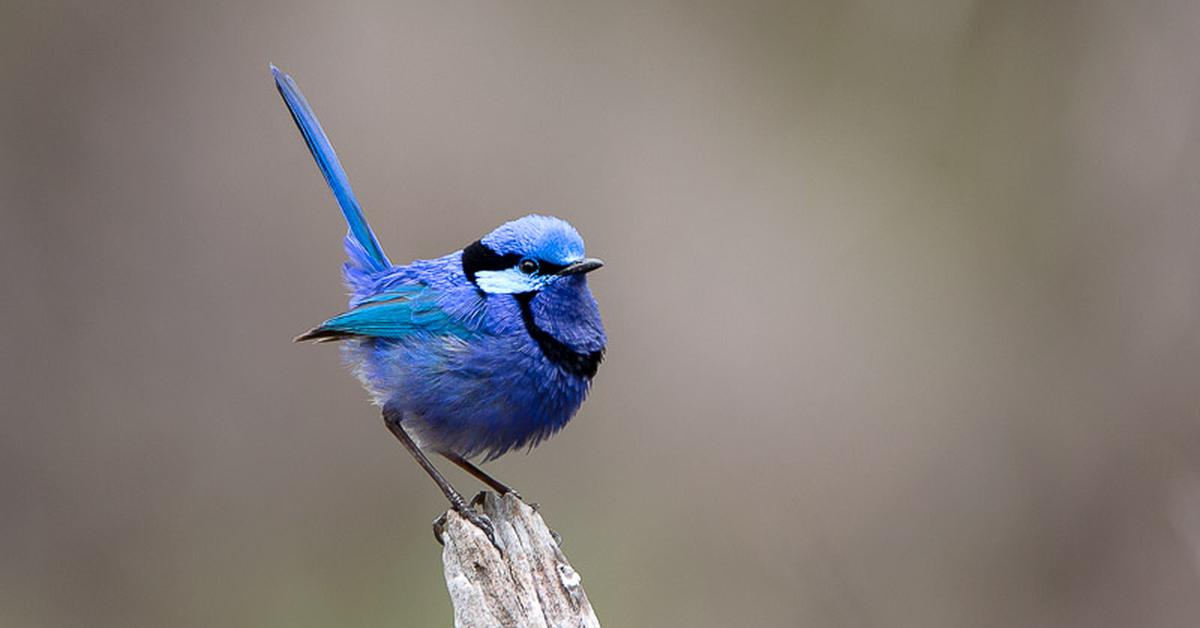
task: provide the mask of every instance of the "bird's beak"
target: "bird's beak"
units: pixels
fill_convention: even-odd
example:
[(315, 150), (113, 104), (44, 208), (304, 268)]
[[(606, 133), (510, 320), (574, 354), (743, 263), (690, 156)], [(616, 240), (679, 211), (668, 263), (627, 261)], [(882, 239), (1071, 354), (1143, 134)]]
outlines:
[(571, 264), (559, 271), (557, 275), (564, 276), (588, 273), (604, 266), (604, 262), (598, 259), (589, 258)]

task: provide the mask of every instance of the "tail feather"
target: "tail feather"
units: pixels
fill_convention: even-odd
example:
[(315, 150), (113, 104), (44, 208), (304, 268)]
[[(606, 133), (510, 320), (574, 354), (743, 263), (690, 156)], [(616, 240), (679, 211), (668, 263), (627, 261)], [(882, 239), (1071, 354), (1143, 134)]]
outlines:
[(374, 291), (379, 274), (376, 269), (374, 260), (358, 241), (352, 233), (347, 233), (344, 242), (344, 249), (348, 260), (343, 266), (343, 278), (348, 289), (355, 295), (369, 294)]
[(326, 328), (319, 326), (295, 337), (292, 341), (297, 343), (309, 341), (314, 341), (318, 343), (334, 342), (355, 337), (356, 334)]
[(278, 89), (341, 209), (348, 225), (345, 247), (348, 258), (347, 279), (351, 279), (351, 264), (362, 274), (387, 270), (391, 265), (367, 222), (350, 184), (347, 176), (317, 118), (293, 79), (271, 64), (271, 69)]

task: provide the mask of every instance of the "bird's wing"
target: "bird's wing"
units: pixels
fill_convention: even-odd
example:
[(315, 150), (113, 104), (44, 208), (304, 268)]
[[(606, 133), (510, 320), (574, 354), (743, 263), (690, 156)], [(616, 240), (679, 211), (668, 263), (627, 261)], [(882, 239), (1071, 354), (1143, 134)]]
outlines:
[(359, 306), (326, 321), (317, 327), (297, 337), (296, 341), (315, 340), (319, 342), (340, 340), (351, 337), (371, 337), (395, 339), (411, 338), (415, 335), (436, 336), (450, 336), (465, 339), (475, 333), (475, 326), (468, 320), (450, 313), (441, 305), (437, 291), (422, 285), (398, 287), (363, 300)]

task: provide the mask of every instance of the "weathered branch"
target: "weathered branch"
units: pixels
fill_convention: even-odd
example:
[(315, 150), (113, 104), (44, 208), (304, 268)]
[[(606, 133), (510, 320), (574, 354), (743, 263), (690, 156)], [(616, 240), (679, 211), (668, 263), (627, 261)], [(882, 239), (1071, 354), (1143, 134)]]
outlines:
[(560, 550), (553, 534), (535, 510), (512, 495), (499, 496), (488, 491), (475, 501), (494, 524), (496, 541), (504, 551), (497, 550), (480, 530), (453, 511), (446, 513), (443, 558), (446, 583), (454, 609), (455, 626), (459, 628), (510, 627), (546, 627), (599, 628), (599, 624), (581, 584), (581, 579)]

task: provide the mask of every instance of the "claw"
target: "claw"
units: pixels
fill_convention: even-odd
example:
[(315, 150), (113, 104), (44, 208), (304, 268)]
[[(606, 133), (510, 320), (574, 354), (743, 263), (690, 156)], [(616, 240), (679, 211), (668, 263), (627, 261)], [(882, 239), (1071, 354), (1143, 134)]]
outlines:
[[(495, 538), (494, 526), (491, 522), (490, 518), (471, 507), (465, 506), (454, 508), (461, 516), (484, 533), (497, 549), (501, 549)], [(445, 530), (447, 522), (447, 513), (443, 513), (433, 520), (432, 529), (435, 539), (441, 545), (445, 546)]]
[(493, 545), (499, 549), (501, 549), (495, 538), (494, 527), (488, 517), (472, 507), (465, 506), (457, 510), (459, 514), (482, 531)]
[(447, 519), (446, 513), (443, 513), (432, 521), (432, 528), (435, 539), (438, 543), (444, 546), (445, 544), (444, 539), (445, 527)]

